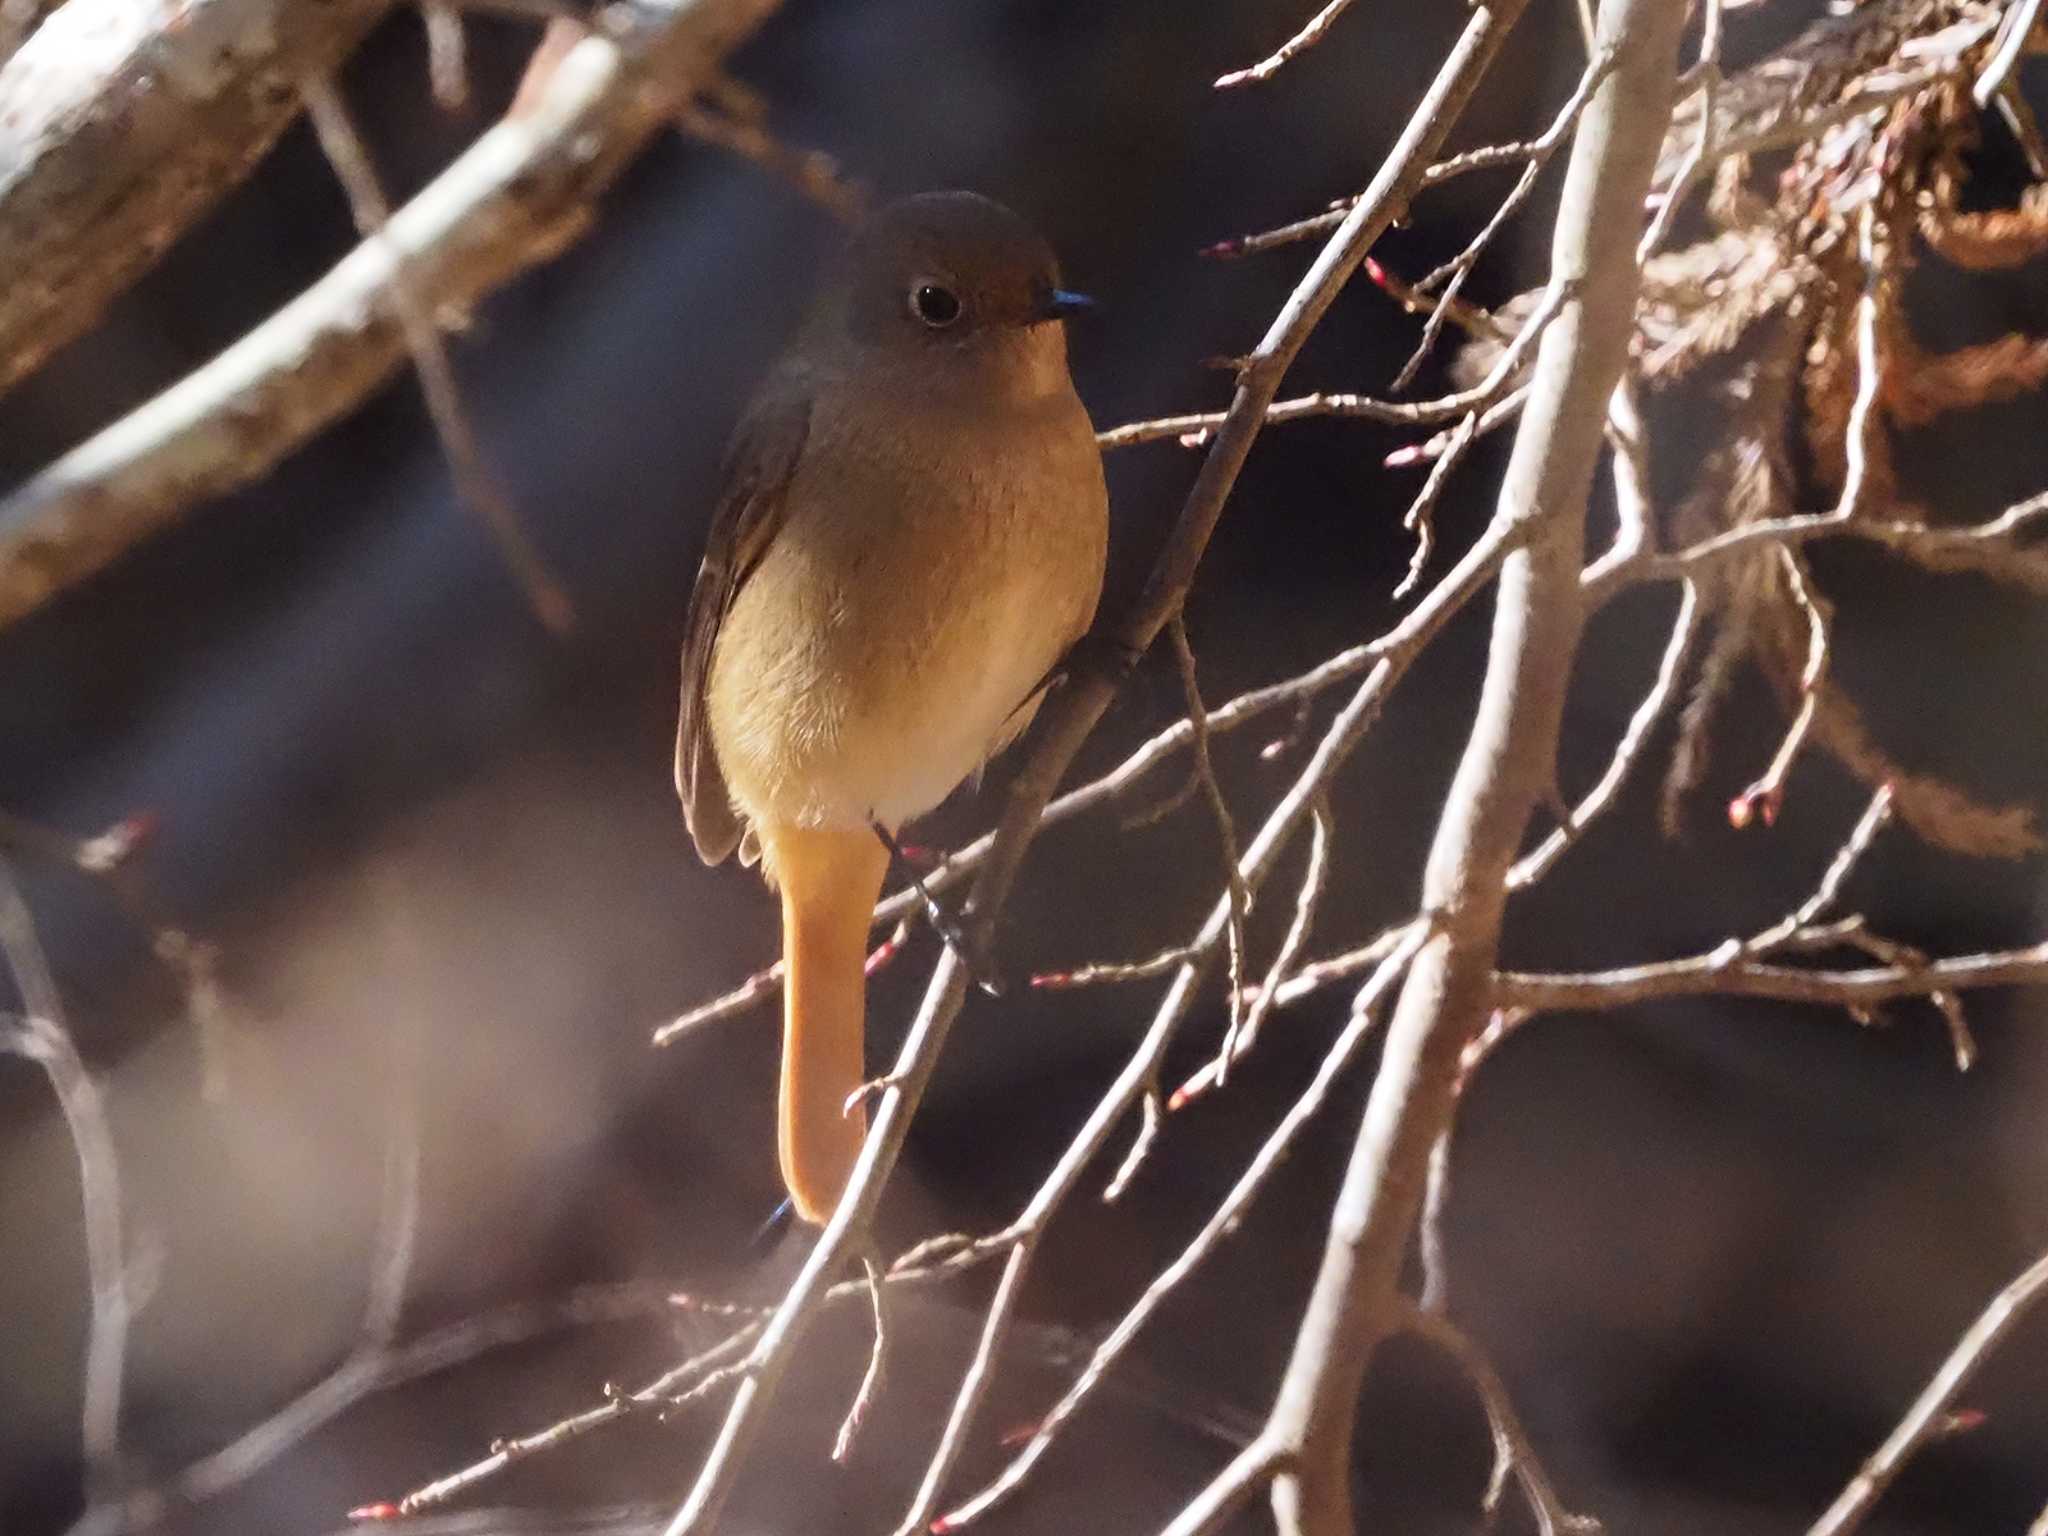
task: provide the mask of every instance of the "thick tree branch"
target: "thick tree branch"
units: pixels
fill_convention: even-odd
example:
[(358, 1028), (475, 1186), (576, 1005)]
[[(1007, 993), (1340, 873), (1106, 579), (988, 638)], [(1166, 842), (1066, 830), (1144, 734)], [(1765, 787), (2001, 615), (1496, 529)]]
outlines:
[(436, 313), (460, 312), (521, 273), (558, 253), (589, 224), (593, 202), (646, 140), (672, 118), (676, 103), (775, 8), (776, 0), (629, 0), (606, 8), (607, 30), (587, 37), (565, 56), (530, 113), (499, 123), (390, 219), (380, 239), (363, 243), (303, 295), (205, 366), (50, 466), (0, 503), (0, 627), (11, 624), (180, 515), (191, 504), (247, 484), (374, 391), (407, 356), (392, 281), (402, 270), (423, 304)]
[(1574, 292), (1541, 342), (1530, 396), (1500, 497), (1497, 521), (1529, 525), (1531, 537), (1503, 569), (1490, 660), (1472, 737), (1456, 774), (1425, 873), (1422, 905), (1428, 930), (1390, 1024), (1388, 1042), (1336, 1206), (1322, 1264), (1262, 1442), (1288, 1453), (1288, 1467), (1274, 1479), (1274, 1511), (1284, 1533), (1345, 1536), (1351, 1531), (1350, 1460), (1356, 1401), (1372, 1353), (1404, 1317), (1396, 1281), (1421, 1199), (1428, 1158), (1452, 1111), (1461, 1053), (1488, 1005), (1507, 872), (1533, 807), (1549, 782), (1570, 665), (1582, 621), (1578, 586), (1584, 508), (1600, 449), (1606, 405), (1625, 363), (1638, 275), (1633, 248), (1655, 157), (1668, 120), (1683, 0), (1608, 0), (1601, 11), (1600, 47), (1614, 51), (1614, 69), (1593, 98), (1576, 134), (1553, 247), (1552, 280)]
[(297, 81), (341, 62), (391, 2), (385, 0), (71, 0), (52, 13), (0, 70), (0, 228), (0, 382), (2, 393), (77, 335), (262, 158), (297, 112)]

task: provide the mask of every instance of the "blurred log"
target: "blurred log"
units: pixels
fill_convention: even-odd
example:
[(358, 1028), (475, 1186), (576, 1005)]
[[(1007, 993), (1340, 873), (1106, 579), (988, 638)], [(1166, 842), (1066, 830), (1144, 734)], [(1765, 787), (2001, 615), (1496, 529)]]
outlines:
[(677, 103), (775, 9), (776, 0), (636, 0), (608, 8), (608, 30), (587, 36), (561, 58), (529, 111), (497, 125), (310, 289), (210, 362), (46, 468), (0, 503), (0, 628), (17, 621), (200, 502), (249, 483), (368, 396), (406, 359), (405, 341), (391, 293), (392, 275), (402, 267), (414, 292), (434, 313), (459, 314), (495, 289), (560, 251), (590, 225), (593, 202), (651, 135), (671, 119)]
[(84, 330), (265, 155), (298, 110), (297, 82), (341, 62), (389, 5), (388, 0), (71, 0), (50, 14), (0, 69), (0, 273), (0, 391), (5, 391)]

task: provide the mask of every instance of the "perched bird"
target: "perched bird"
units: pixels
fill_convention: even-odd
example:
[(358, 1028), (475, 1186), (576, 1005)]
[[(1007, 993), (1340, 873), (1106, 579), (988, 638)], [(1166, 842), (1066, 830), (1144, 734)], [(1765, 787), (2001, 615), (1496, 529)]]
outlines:
[(896, 830), (936, 805), (1030, 722), (1043, 684), (1092, 623), (1105, 569), (1108, 500), (1092, 425), (1070, 379), (1062, 319), (1089, 302), (1062, 289), (1052, 250), (1016, 213), (977, 194), (946, 192), (904, 198), (873, 213), (830, 274), (804, 327), (743, 416), (725, 461), (723, 490), (692, 596), (685, 641), (675, 775), (689, 830), (704, 861), (757, 860), (781, 897), (786, 998), (779, 1099), (779, 1163), (798, 1215), (822, 1223), (841, 1194), (864, 1137), (865, 1113), (847, 1103), (863, 1081), (864, 951)]

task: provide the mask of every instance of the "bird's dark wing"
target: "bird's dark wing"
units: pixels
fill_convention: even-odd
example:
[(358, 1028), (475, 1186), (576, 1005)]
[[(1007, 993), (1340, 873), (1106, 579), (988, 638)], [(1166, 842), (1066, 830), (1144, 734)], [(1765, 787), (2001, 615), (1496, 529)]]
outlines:
[(737, 594), (783, 523), (788, 490), (810, 426), (810, 394), (797, 379), (765, 390), (741, 420), (723, 464), (721, 495), (692, 594), (682, 655), (680, 715), (675, 754), (675, 778), (688, 828), (703, 861), (713, 865), (730, 856), (744, 832), (718, 765), (705, 714), (705, 692), (718, 631)]

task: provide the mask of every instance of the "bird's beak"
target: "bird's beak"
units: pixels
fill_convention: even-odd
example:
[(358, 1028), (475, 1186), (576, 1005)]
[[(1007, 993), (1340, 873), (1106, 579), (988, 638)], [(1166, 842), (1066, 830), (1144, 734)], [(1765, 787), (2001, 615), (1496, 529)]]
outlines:
[(1036, 317), (1040, 320), (1062, 320), (1071, 316), (1095, 309), (1095, 300), (1084, 294), (1055, 288), (1042, 302)]

